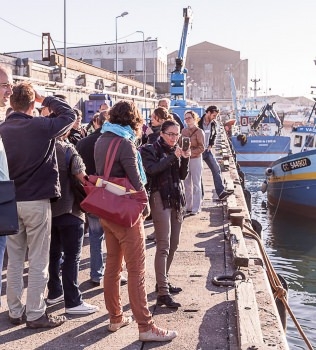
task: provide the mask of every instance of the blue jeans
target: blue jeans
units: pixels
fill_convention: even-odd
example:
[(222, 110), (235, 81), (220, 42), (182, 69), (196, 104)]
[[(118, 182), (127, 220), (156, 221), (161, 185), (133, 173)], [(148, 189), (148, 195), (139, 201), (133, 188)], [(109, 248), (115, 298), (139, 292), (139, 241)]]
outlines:
[(100, 222), (99, 218), (90, 214), (87, 214), (89, 225), (89, 229), (90, 251), (90, 276), (91, 280), (97, 282), (103, 279), (104, 273), (103, 250), (104, 236), (104, 232)]
[(2, 279), (2, 272), (4, 256), (5, 252), (6, 244), (6, 236), (0, 236), (0, 307), (1, 305), (1, 297)]
[(224, 186), (223, 180), (221, 174), (221, 170), (216, 158), (214, 156), (212, 152), (206, 149), (203, 153), (203, 160), (205, 161), (212, 173), (215, 189), (216, 192), (218, 196), (223, 192), (225, 187)]
[[(71, 214), (66, 214), (52, 218), (52, 227), (50, 251), (49, 268), (48, 293), (48, 299), (55, 299), (64, 293), (65, 308), (71, 308), (82, 304), (82, 296), (79, 289), (78, 280), (79, 266), (84, 233), (84, 222), (80, 219)], [(59, 275), (61, 266), (60, 265), (60, 259), (63, 252), (62, 277), (62, 284)]]

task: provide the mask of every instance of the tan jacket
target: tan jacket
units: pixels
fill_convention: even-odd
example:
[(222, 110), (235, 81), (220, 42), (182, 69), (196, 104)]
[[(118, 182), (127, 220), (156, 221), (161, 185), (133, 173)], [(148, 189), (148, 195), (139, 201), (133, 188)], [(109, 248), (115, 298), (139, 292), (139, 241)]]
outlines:
[(188, 137), (190, 138), (191, 146), (191, 158), (197, 158), (204, 152), (205, 148), (204, 141), (205, 143), (205, 138), (204, 131), (198, 127), (196, 126), (193, 128), (184, 128), (181, 133), (183, 137)]

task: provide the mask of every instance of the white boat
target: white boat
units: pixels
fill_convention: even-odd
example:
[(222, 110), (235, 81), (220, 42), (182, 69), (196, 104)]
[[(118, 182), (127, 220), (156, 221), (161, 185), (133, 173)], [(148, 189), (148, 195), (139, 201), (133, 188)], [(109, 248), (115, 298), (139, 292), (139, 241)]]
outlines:
[[(233, 150), (236, 156), (236, 161), (240, 166), (251, 167), (265, 167), (270, 166), (272, 162), (288, 154), (290, 150), (290, 137), (283, 134), (283, 121), (276, 112), (273, 107), (274, 103), (270, 104), (263, 101), (258, 98), (244, 99), (241, 102), (241, 108), (238, 107), (237, 101), (235, 83), (231, 75), (232, 94), (236, 119), (236, 123), (231, 128), (231, 141)], [(264, 103), (261, 109), (256, 108), (258, 102)]]

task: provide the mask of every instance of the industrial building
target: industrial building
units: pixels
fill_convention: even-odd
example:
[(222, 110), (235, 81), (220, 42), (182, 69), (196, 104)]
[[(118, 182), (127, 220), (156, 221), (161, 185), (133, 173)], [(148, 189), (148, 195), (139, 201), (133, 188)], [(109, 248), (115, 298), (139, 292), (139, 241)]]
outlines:
[[(168, 95), (170, 88), (170, 73), (174, 70), (177, 51), (168, 54), (166, 48), (156, 39), (148, 38), (142, 41), (126, 42), (66, 48), (66, 56), (116, 73), (120, 76), (128, 78), (142, 83), (143, 88), (135, 91), (129, 86), (120, 85), (116, 88), (117, 80), (103, 87), (104, 89), (149, 97)], [(241, 60), (240, 52), (207, 42), (203, 42), (198, 44), (188, 47), (185, 65), (187, 69), (187, 98), (202, 106), (212, 103), (231, 106), (231, 97), (230, 74), (232, 74), (235, 80), (238, 96), (246, 96), (248, 89), (248, 60)], [(28, 58), (44, 63), (42, 49), (33, 51), (11, 52), (10, 55), (21, 58)], [(156, 93), (147, 91), (146, 85), (151, 85)], [(56, 49), (58, 53), (64, 54), (65, 49)]]

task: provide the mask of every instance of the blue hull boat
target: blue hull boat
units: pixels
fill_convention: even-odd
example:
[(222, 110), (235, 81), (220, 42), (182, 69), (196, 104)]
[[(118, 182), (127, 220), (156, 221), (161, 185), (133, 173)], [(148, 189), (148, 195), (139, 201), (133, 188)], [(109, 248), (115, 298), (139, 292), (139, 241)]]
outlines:
[(268, 203), (278, 210), (290, 212), (307, 217), (316, 218), (316, 149), (313, 150), (306, 151), (291, 155), (283, 158), (273, 163), (272, 167), (266, 170), (266, 175), (268, 175), (267, 193)]
[(244, 143), (243, 138), (239, 136), (232, 136), (231, 139), (233, 149), (236, 155), (236, 159), (239, 165), (245, 167), (266, 167), (270, 166), (276, 160), (283, 157), (288, 155), (290, 148), (290, 137), (284, 136), (266, 136), (262, 135), (252, 136), (248, 136), (246, 139), (246, 143)]
[[(276, 210), (287, 211), (302, 216), (312, 218), (316, 218), (316, 131), (315, 122), (313, 124), (294, 126), (291, 132), (291, 139), (290, 152), (291, 154), (272, 163), (271, 167), (266, 169), (267, 180), (263, 186), (263, 193), (266, 186), (267, 194), (268, 204), (276, 208)], [(316, 107), (315, 103), (312, 113)]]

